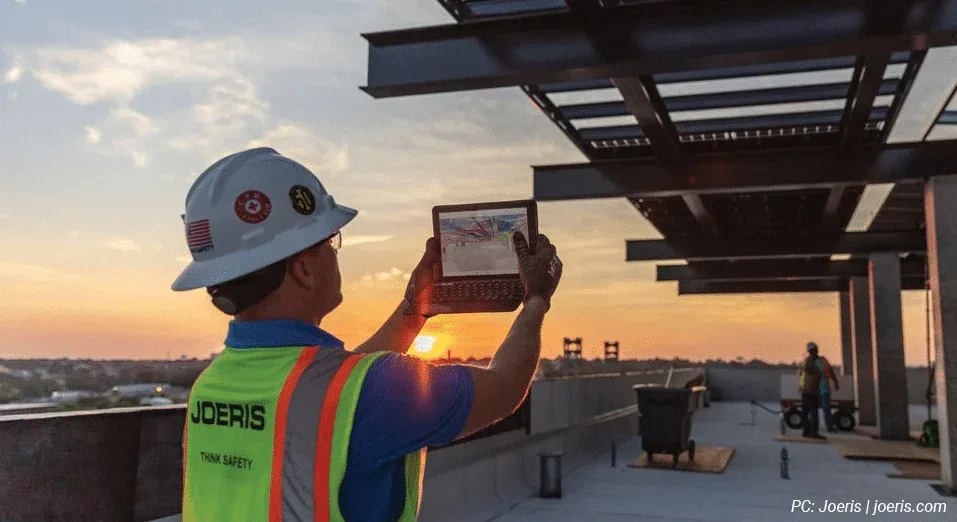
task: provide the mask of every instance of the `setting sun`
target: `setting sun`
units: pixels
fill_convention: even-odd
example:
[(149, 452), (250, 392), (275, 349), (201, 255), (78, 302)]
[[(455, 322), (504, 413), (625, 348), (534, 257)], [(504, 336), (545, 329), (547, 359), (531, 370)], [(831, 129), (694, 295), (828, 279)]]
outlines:
[(426, 353), (431, 352), (435, 343), (436, 339), (434, 336), (429, 336), (421, 335), (416, 337), (414, 341), (414, 345), (415, 351), (422, 353)]

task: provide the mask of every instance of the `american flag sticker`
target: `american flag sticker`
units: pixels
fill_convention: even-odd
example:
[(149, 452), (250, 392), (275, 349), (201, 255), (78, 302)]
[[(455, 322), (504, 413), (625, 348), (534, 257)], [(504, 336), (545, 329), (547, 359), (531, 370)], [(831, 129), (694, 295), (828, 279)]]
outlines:
[(213, 244), (210, 230), (209, 219), (202, 220), (186, 223), (187, 242), (189, 250), (193, 253), (199, 253), (208, 251), (213, 249)]

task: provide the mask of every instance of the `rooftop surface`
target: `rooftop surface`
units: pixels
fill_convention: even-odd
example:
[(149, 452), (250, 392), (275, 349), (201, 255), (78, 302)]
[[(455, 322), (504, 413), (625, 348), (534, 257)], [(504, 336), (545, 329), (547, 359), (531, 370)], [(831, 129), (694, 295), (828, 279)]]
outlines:
[[(939, 495), (930, 485), (939, 481), (887, 478), (897, 470), (890, 462), (849, 460), (842, 457), (828, 444), (780, 443), (772, 440), (779, 431), (778, 416), (757, 410), (753, 427), (750, 407), (747, 403), (721, 402), (695, 411), (692, 433), (698, 447), (715, 445), (735, 448), (735, 453), (724, 473), (719, 474), (627, 467), (642, 453), (637, 436), (618, 444), (617, 467), (612, 467), (610, 451), (598, 455), (576, 469), (566, 469), (562, 499), (528, 498), (492, 520), (496, 522), (538, 521), (561, 522), (612, 522), (641, 520), (651, 522), (837, 520), (843, 521), (952, 520), (957, 512), (957, 499)], [(815, 510), (828, 502), (859, 502), (862, 507), (877, 500), (883, 502), (926, 503), (937, 503), (937, 513), (912, 513), (868, 515), (864, 513), (820, 513)], [(911, 405), (911, 427), (917, 430), (926, 418), (926, 407)], [(789, 480), (780, 479), (780, 449), (786, 447), (789, 454)], [(791, 512), (793, 501), (813, 501), (813, 513)], [(460, 521), (489, 520), (478, 513), (461, 512)], [(154, 522), (178, 522), (181, 518), (177, 515)], [(827, 434), (832, 437), (861, 438), (855, 435)]]
[[(611, 467), (610, 452), (597, 457), (564, 477), (563, 499), (530, 498), (495, 520), (499, 522), (526, 521), (586, 521), (590, 522), (647, 521), (675, 521), (862, 520), (952, 520), (957, 512), (957, 499), (941, 496), (929, 486), (937, 481), (887, 478), (886, 474), (897, 471), (890, 462), (845, 460), (828, 444), (780, 443), (772, 439), (779, 431), (778, 417), (758, 410), (755, 426), (741, 425), (751, 421), (750, 406), (740, 403), (713, 403), (711, 408), (700, 409), (695, 413), (692, 436), (698, 446), (715, 445), (734, 447), (736, 452), (724, 473), (716, 474), (628, 467), (641, 453), (638, 438), (632, 439), (619, 446), (617, 467)], [(868, 501), (905, 502), (915, 506), (919, 502), (946, 503), (946, 513), (894, 514), (813, 513), (790, 512), (794, 500), (811, 500), (815, 510), (827, 502), (859, 502), (863, 507)], [(780, 479), (780, 450), (784, 446), (789, 452), (789, 480)], [(915, 430), (926, 418), (926, 408), (911, 406), (911, 421)], [(827, 434), (839, 437), (856, 436)]]

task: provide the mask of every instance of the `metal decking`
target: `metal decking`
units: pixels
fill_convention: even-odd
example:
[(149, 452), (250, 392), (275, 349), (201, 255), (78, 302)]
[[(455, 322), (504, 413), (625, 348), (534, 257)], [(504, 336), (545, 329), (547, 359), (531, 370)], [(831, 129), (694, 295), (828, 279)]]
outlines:
[[(857, 232), (923, 230), (922, 181), (940, 172), (957, 170), (957, 101), (952, 90), (921, 139), (891, 144), (891, 136), (931, 49), (957, 43), (957, 0), (868, 2), (860, 0), (817, 1), (681, 0), (439, 0), (457, 24), (369, 34), (369, 93), (378, 98), (517, 85), (587, 159), (586, 164), (534, 167), (534, 197), (543, 200), (625, 197), (673, 246), (701, 240), (710, 243), (761, 243), (770, 238), (817, 238), (819, 243), (841, 245), (869, 184), (896, 184), (881, 211)], [(766, 288), (817, 291), (847, 285), (830, 276), (819, 281), (792, 282)], [(881, 249), (923, 254), (924, 246), (889, 242)], [(637, 243), (629, 241), (628, 260), (649, 260)], [(766, 259), (763, 263), (780, 267), (794, 266), (793, 260)], [(904, 288), (924, 287), (913, 281), (904, 281)], [(760, 292), (760, 284), (740, 287)], [(864, 251), (834, 252), (862, 256)]]

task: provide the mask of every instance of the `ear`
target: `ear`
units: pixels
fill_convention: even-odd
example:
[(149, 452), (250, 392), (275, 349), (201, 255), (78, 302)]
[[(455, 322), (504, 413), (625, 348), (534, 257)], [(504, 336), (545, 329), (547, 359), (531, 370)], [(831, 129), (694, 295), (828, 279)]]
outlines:
[(316, 284), (314, 271), (310, 265), (307, 251), (292, 256), (287, 265), (287, 277), (297, 286), (309, 290), (313, 289)]

